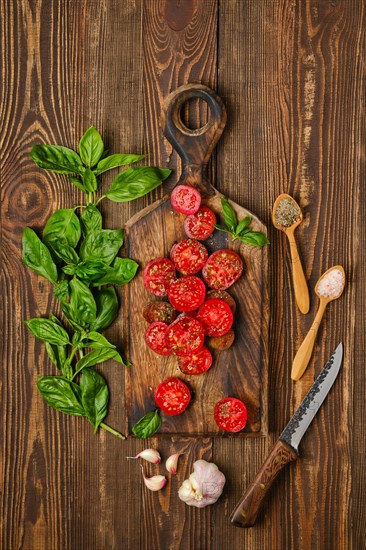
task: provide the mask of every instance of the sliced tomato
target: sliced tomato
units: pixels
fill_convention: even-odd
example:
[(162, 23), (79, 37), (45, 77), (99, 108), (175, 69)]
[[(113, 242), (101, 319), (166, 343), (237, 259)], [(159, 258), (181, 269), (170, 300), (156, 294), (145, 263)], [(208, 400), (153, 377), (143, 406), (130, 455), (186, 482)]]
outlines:
[(208, 251), (204, 245), (196, 240), (190, 239), (185, 239), (175, 244), (171, 250), (170, 256), (177, 270), (184, 275), (190, 275), (198, 273), (204, 266), (208, 258)]
[(228, 304), (233, 313), (234, 314), (235, 314), (236, 308), (236, 303), (234, 299), (227, 291), (223, 290), (209, 290), (206, 295), (206, 299), (214, 299), (214, 298), (223, 300), (224, 301)]
[(211, 288), (224, 290), (231, 286), (240, 276), (243, 270), (243, 262), (239, 255), (235, 252), (229, 249), (223, 249), (215, 252), (209, 257), (202, 271), (203, 277), (207, 284)]
[(197, 320), (200, 321), (203, 327), (205, 334), (209, 336), (222, 336), (230, 330), (233, 323), (233, 314), (228, 304), (222, 300), (218, 299), (212, 299), (205, 301), (199, 309), (197, 316)]
[(193, 353), (202, 348), (204, 341), (204, 332), (201, 323), (195, 319), (187, 315), (180, 316), (168, 327), (166, 341), (169, 348), (178, 356), (185, 356)]
[(244, 428), (247, 422), (247, 410), (245, 404), (240, 400), (233, 397), (226, 397), (217, 403), (214, 410), (214, 416), (216, 424), (222, 429), (229, 432), (239, 432)]
[(188, 387), (180, 378), (170, 377), (159, 384), (155, 390), (154, 397), (156, 404), (159, 408), (169, 416), (173, 416), (181, 414), (187, 407), (191, 399), (191, 393)]
[(175, 320), (177, 313), (171, 304), (167, 302), (161, 301), (151, 302), (146, 305), (143, 310), (143, 316), (147, 322), (152, 323), (156, 321), (161, 321), (165, 323), (169, 324)]
[(214, 213), (210, 208), (206, 207), (202, 207), (194, 214), (189, 215), (184, 221), (184, 229), (188, 237), (201, 241), (206, 240), (213, 232), (215, 228), (213, 224), (216, 224), (216, 217)]
[(154, 321), (147, 329), (145, 335), (145, 340), (148, 347), (158, 354), (166, 356), (172, 354), (172, 350), (170, 348), (167, 343), (167, 334), (168, 326), (166, 323), (159, 321)]
[(204, 302), (206, 291), (205, 285), (202, 280), (195, 276), (184, 276), (172, 282), (169, 287), (168, 292), (168, 297), (170, 302), (175, 309), (181, 312), (188, 312), (196, 309)]
[(178, 358), (178, 364), (180, 369), (184, 374), (191, 375), (197, 375), (205, 372), (211, 367), (212, 363), (212, 356), (210, 352), (206, 347), (202, 347), (200, 350), (188, 356), (183, 356)]
[(235, 334), (233, 330), (229, 330), (227, 333), (221, 336), (212, 337), (208, 337), (207, 344), (210, 348), (215, 349), (220, 351), (225, 350), (230, 348), (233, 343), (235, 338)]
[(145, 288), (157, 296), (161, 297), (166, 295), (171, 282), (176, 279), (176, 271), (173, 262), (167, 258), (157, 258), (150, 261), (145, 267), (143, 273), (143, 281)]
[(179, 185), (174, 188), (171, 194), (171, 203), (174, 209), (181, 213), (188, 215), (195, 214), (198, 210), (200, 206), (201, 202), (201, 196), (198, 190), (191, 186), (187, 185)]

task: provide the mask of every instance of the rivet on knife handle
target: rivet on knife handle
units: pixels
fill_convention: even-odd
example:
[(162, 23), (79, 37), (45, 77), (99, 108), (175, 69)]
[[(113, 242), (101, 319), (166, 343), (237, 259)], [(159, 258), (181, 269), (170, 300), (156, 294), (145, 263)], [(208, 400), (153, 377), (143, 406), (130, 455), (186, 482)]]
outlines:
[(298, 457), (297, 453), (287, 444), (284, 441), (278, 440), (271, 453), (266, 460), (259, 471), (251, 484), (246, 491), (233, 512), (230, 519), (235, 526), (242, 527), (249, 527), (253, 526), (267, 494), (273, 483), (276, 478), (285, 465), (297, 459)]

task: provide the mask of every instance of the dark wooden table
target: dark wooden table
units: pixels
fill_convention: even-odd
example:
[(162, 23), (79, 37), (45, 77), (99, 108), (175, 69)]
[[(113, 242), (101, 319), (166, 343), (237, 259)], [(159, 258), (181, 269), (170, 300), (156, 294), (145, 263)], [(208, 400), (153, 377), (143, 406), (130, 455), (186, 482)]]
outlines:
[[(3, 255), (1, 285), (2, 296), (1, 443), (1, 549), (57, 550), (152, 549), (247, 549), (253, 550), (307, 549), (365, 549), (366, 490), (364, 462), (366, 447), (365, 307), (365, 224), (363, 95), (363, 0), (73, 0), (3, 0), (1, 9), (2, 95), (1, 167)], [(37, 142), (61, 143), (75, 148), (85, 128), (94, 123), (113, 151), (149, 152), (149, 162), (180, 169), (176, 156), (164, 140), (159, 125), (160, 106), (167, 93), (186, 82), (201, 82), (216, 89), (228, 107), (228, 124), (210, 167), (212, 180), (220, 191), (259, 215), (268, 226), (270, 239), (269, 435), (263, 438), (235, 439), (121, 441), (104, 432), (95, 436), (86, 420), (64, 416), (46, 407), (35, 387), (36, 377), (53, 369), (43, 349), (27, 331), (22, 320), (58, 311), (47, 283), (22, 265), (21, 236), (25, 225), (40, 229), (54, 209), (74, 205), (81, 197), (62, 175), (53, 175), (37, 168), (28, 157), (31, 146)], [(301, 459), (280, 476), (257, 526), (245, 531), (230, 526), (229, 514), (323, 364), (341, 339), (345, 345), (344, 366), (328, 399), (302, 443)], [(311, 313), (302, 317), (295, 305), (291, 281), (289, 255), (284, 236), (275, 231), (270, 224), (270, 208), (279, 192), (289, 192), (299, 200), (306, 220), (296, 232), (311, 290), (324, 269), (338, 262), (346, 267), (348, 285), (342, 299), (328, 307), (308, 372), (296, 385), (290, 379), (291, 359), (311, 324), (318, 302), (311, 293)], [(199, 456), (216, 462), (228, 478), (225, 493), (216, 505), (201, 510), (189, 508), (177, 499), (177, 489)], [(148, 493), (142, 485), (138, 465), (124, 458), (157, 443), (165, 459), (172, 449), (186, 449), (178, 476), (160, 493)], [(124, 378), (120, 367), (113, 364), (102, 367), (112, 393), (109, 424), (120, 426), (125, 413), (121, 405)], [(107, 203), (103, 210), (108, 227), (120, 227), (133, 214), (163, 194), (161, 188), (146, 198), (127, 205)], [(117, 320), (107, 334), (118, 343), (121, 323)], [(198, 124), (196, 104), (187, 115)], [(170, 189), (176, 180), (174, 174), (164, 187)]]

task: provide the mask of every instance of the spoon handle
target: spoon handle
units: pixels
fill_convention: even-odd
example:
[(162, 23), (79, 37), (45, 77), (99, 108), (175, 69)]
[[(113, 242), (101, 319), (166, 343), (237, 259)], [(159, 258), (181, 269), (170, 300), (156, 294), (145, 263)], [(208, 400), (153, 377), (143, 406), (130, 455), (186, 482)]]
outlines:
[(299, 380), (305, 371), (307, 367), (311, 357), (320, 323), (324, 314), (327, 303), (326, 300), (321, 299), (320, 302), (319, 308), (313, 323), (308, 333), (297, 352), (293, 362), (291, 374), (291, 378), (294, 380)]
[(307, 283), (305, 277), (298, 250), (296, 242), (295, 237), (292, 231), (289, 231), (286, 233), (289, 241), (292, 264), (293, 283), (294, 285), (295, 297), (297, 305), (300, 311), (304, 314), (308, 313), (310, 305), (309, 293)]

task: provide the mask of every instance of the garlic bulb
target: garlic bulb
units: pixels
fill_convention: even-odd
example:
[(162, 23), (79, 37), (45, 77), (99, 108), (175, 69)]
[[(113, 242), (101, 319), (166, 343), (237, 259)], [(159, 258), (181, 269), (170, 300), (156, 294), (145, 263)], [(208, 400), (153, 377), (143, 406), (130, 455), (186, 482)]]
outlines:
[(178, 492), (179, 498), (189, 505), (201, 508), (211, 504), (215, 503), (222, 493), (226, 480), (224, 475), (214, 463), (210, 463), (203, 460), (197, 460), (193, 466), (194, 470), (188, 479), (184, 481)]
[(154, 464), (157, 464), (161, 462), (161, 457), (158, 451), (157, 451), (153, 449), (145, 449), (139, 453), (134, 457), (125, 457), (128, 459), (136, 459), (141, 458), (145, 460)]

